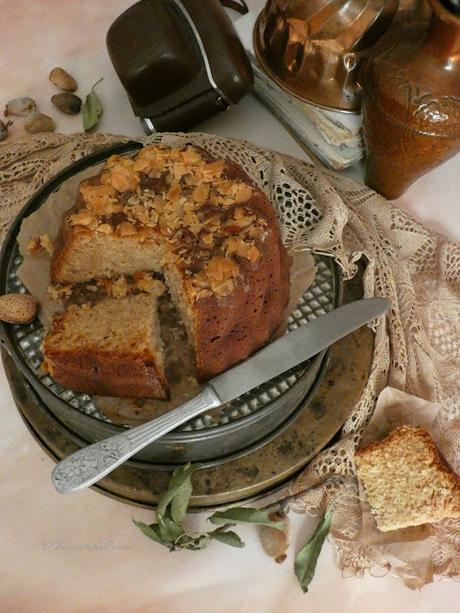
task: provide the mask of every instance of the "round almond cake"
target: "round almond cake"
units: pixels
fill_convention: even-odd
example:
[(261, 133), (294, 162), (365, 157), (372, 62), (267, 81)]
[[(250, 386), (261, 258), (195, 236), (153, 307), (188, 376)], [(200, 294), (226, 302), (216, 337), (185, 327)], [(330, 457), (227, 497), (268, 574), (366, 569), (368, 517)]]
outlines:
[(137, 398), (148, 397), (167, 398), (169, 391), (165, 362), (165, 342), (156, 312), (160, 285), (173, 304), (184, 326), (192, 352), (198, 381), (204, 382), (244, 359), (267, 343), (282, 322), (289, 297), (289, 264), (275, 212), (264, 193), (256, 187), (242, 169), (230, 160), (213, 158), (205, 149), (189, 146), (180, 149), (161, 145), (144, 146), (134, 157), (114, 156), (108, 159), (99, 174), (81, 183), (75, 204), (65, 217), (54, 247), (50, 271), (51, 281), (56, 291), (71, 296), (77, 287), (108, 288), (106, 295), (95, 300), (70, 304), (55, 319), (43, 345), (46, 366), (57, 381), (73, 390), (89, 393)]

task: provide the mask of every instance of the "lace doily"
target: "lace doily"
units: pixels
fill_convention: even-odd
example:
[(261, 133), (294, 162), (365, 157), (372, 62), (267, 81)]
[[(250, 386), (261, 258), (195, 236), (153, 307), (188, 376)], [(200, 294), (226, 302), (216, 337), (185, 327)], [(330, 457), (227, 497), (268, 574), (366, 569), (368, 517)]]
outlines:
[[(297, 494), (294, 509), (316, 514), (333, 501), (334, 510), (331, 539), (335, 546), (337, 563), (345, 574), (380, 573), (390, 569), (381, 548), (364, 543), (361, 539), (361, 509), (353, 459), (354, 451), (373, 412), (378, 394), (387, 384), (425, 399), (438, 402), (440, 406), (435, 426), (445, 442), (443, 450), (454, 469), (460, 473), (460, 290), (460, 246), (429, 231), (369, 189), (330, 171), (239, 141), (228, 140), (205, 134), (159, 134), (140, 141), (178, 145), (190, 142), (204, 147), (214, 154), (230, 158), (244, 167), (252, 178), (266, 193), (278, 211), (286, 244), (333, 256), (342, 268), (345, 279), (353, 277), (357, 270), (356, 262), (363, 257), (366, 263), (364, 286), (365, 296), (386, 296), (393, 304), (385, 322), (377, 325), (372, 366), (369, 379), (359, 402), (343, 427), (340, 440), (313, 460), (291, 488), (291, 494)], [(5, 143), (0, 148), (0, 237), (4, 237), (11, 221), (32, 194), (46, 181), (73, 161), (108, 145), (133, 139), (107, 135), (71, 135), (47, 134)], [(460, 521), (448, 520), (432, 526), (432, 570), (436, 575), (460, 575)], [(410, 584), (407, 569), (391, 568)]]

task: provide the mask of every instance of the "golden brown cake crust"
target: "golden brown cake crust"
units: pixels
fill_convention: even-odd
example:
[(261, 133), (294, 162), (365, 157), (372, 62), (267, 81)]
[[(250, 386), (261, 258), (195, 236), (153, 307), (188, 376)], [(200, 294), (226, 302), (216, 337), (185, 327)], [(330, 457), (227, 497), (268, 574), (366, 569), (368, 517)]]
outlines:
[[(102, 241), (110, 241), (101, 236), (101, 225), (111, 240), (137, 242), (148, 255), (148, 246), (162, 241), (173, 254), (176, 268), (182, 278), (181, 291), (189, 303), (183, 307), (191, 311), (194, 326), (188, 326), (189, 339), (195, 351), (198, 381), (206, 381), (247, 357), (266, 344), (282, 322), (289, 297), (289, 260), (282, 242), (276, 213), (264, 193), (255, 186), (243, 169), (230, 160), (218, 160), (203, 149), (190, 146), (182, 150), (154, 146), (143, 149), (133, 158), (137, 174), (127, 167), (126, 158), (112, 158), (98, 176), (84, 182), (75, 205), (67, 215), (55, 244), (51, 267), (52, 283), (76, 282), (66, 277), (66, 270), (82, 238), (89, 239), (97, 233)], [(161, 202), (147, 208), (150, 215), (160, 215), (159, 225), (144, 223), (145, 215), (136, 202), (146, 194), (149, 199), (164, 199), (166, 207), (184, 195), (185, 204), (177, 219), (172, 218), (172, 227), (164, 229), (162, 214)], [(115, 214), (103, 216), (92, 213), (91, 186), (116, 190)], [(161, 170), (156, 173), (155, 160), (151, 163), (150, 152), (159, 159), (168, 158), (169, 174)], [(117, 206), (120, 199), (127, 205), (122, 210)], [(143, 163), (154, 165), (144, 171)], [(84, 218), (89, 209), (91, 222)], [(158, 263), (152, 263), (152, 269), (158, 270)], [(131, 201), (135, 203), (125, 215)], [(119, 271), (123, 275), (133, 272)]]
[[(263, 192), (254, 188), (254, 194), (244, 206), (261, 214), (267, 221), (272, 233), (269, 240), (257, 245), (262, 254), (256, 269), (243, 262), (239, 264), (245, 267), (244, 273), (246, 281), (245, 287), (237, 286), (227, 300), (219, 300), (214, 295), (197, 302), (197, 337), (196, 350), (198, 377), (200, 381), (205, 381), (222, 372), (231, 366), (246, 358), (266, 344), (282, 321), (289, 297), (289, 263), (287, 254), (281, 239), (277, 217), (273, 208)], [(245, 172), (233, 162), (227, 160), (224, 172), (228, 178), (241, 180), (250, 185), (254, 185)]]
[(51, 375), (63, 387), (84, 393), (105, 396), (117, 396), (127, 398), (168, 398), (168, 387), (163, 375), (156, 367), (154, 356), (142, 358), (126, 353), (105, 352), (92, 350), (88, 351), (60, 352), (48, 350), (46, 356), (46, 364)]

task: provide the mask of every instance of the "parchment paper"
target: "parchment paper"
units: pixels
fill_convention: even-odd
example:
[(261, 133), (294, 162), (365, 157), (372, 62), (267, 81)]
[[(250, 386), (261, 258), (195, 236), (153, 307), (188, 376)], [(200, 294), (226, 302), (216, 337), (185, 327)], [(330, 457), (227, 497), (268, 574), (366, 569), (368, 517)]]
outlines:
[[(51, 259), (51, 255), (43, 250), (36, 254), (31, 254), (27, 248), (33, 239), (45, 234), (54, 242), (66, 212), (74, 205), (78, 191), (78, 187), (81, 181), (98, 173), (103, 164), (99, 164), (77, 174), (63, 183), (60, 188), (49, 197), (38, 210), (23, 220), (17, 239), (23, 262), (18, 270), (18, 276), (27, 289), (40, 303), (39, 317), (45, 329), (49, 328), (54, 315), (62, 309), (62, 305), (51, 297), (48, 291), (50, 284), (49, 268)], [(135, 400), (106, 397), (93, 397), (97, 408), (114, 423), (134, 425), (165, 413), (198, 393), (199, 386), (195, 379), (188, 378), (170, 381), (171, 399), (166, 401), (154, 399)], [(274, 334), (273, 339), (283, 334), (286, 328), (288, 314), (292, 312), (299, 300), (314, 280), (315, 274), (315, 266), (314, 259), (308, 251), (288, 250), (291, 259), (290, 278), (290, 294), (285, 320)]]

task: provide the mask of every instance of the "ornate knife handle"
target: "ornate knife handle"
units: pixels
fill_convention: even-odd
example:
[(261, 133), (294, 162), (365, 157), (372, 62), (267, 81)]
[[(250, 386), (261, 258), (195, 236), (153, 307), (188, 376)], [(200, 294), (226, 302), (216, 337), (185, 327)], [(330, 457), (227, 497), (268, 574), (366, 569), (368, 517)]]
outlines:
[(146, 446), (192, 418), (212, 408), (220, 406), (221, 402), (219, 398), (212, 387), (208, 384), (201, 393), (172, 411), (149, 422), (91, 445), (74, 453), (56, 465), (52, 473), (52, 481), (55, 488), (59, 493), (67, 493), (88, 487), (97, 482)]

